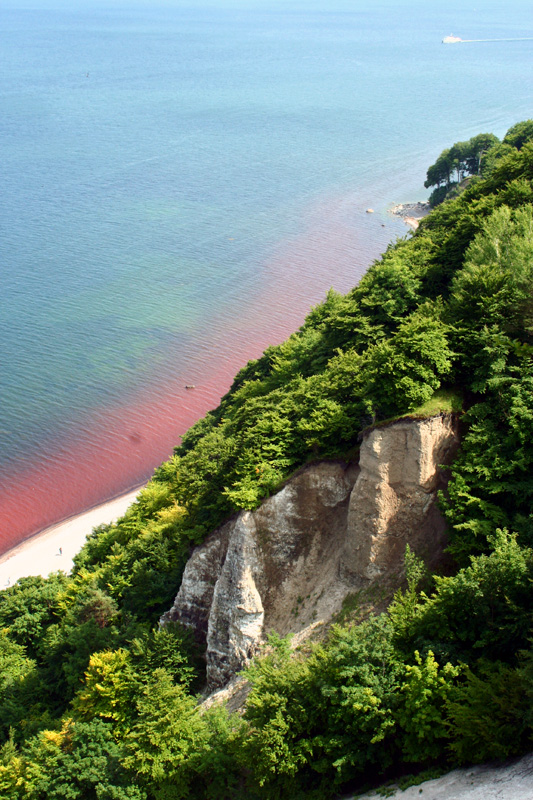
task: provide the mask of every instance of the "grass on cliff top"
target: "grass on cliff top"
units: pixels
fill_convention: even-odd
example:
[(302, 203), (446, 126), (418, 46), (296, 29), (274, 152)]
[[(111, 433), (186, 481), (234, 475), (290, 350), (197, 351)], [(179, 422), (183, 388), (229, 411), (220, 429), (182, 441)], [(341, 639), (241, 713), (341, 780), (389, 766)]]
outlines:
[(427, 418), (441, 414), (462, 413), (463, 409), (463, 397), (462, 392), (458, 389), (438, 389), (426, 402), (415, 409), (402, 415), (391, 417), (375, 423), (362, 431), (363, 434), (377, 428), (385, 427), (399, 420), (406, 419), (422, 419)]
[(461, 391), (454, 389), (440, 389), (435, 392), (431, 398), (419, 407), (400, 418), (410, 417), (423, 418), (433, 416), (442, 413), (461, 413), (463, 406), (463, 397)]

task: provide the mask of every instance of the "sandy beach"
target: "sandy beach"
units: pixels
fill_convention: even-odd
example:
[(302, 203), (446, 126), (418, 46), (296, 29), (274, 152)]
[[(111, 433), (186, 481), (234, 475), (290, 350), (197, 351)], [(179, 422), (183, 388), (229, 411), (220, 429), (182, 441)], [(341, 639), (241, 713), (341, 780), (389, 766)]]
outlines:
[(142, 487), (138, 487), (124, 495), (120, 496), (65, 521), (52, 526), (24, 541), (0, 557), (0, 590), (16, 582), (19, 578), (32, 575), (46, 576), (50, 573), (59, 570), (69, 573), (73, 565), (73, 557), (81, 548), (88, 534), (98, 525), (111, 522), (119, 518), (134, 501)]

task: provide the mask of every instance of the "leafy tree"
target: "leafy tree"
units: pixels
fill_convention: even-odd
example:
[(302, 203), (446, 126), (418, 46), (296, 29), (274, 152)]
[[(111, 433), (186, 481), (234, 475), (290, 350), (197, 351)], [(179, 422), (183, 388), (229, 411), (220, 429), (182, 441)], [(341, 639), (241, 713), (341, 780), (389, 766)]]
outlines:
[(201, 763), (201, 755), (209, 739), (206, 723), (198, 713), (195, 702), (182, 685), (175, 684), (165, 670), (158, 669), (153, 672), (152, 682), (145, 687), (137, 702), (138, 718), (125, 739), (126, 755), (123, 764), (136, 775), (138, 781), (155, 800), (177, 800), (188, 796), (190, 787)]
[(17, 738), (21, 738), (23, 729), (27, 736), (49, 721), (46, 703), (47, 690), (37, 669), (35, 661), (27, 657), (25, 648), (10, 639), (4, 629), (0, 634), (0, 742), (6, 742), (11, 735), (12, 739), (16, 728)]
[(516, 530), (524, 544), (533, 545), (533, 526), (532, 511), (533, 493), (531, 436), (533, 431), (533, 378), (529, 376), (517, 377), (516, 372), (509, 375), (498, 375), (492, 379), (498, 388), (487, 401), (474, 404), (467, 414), (469, 428), (463, 440), (462, 446), (450, 470), (451, 475), (446, 498), (441, 497), (441, 504), (451, 529), (450, 551), (463, 564), (472, 553), (486, 552), (489, 548), (488, 540), (497, 526), (504, 526)]
[(189, 687), (197, 680), (200, 667), (200, 661), (191, 631), (177, 623), (167, 622), (164, 626), (144, 632), (132, 640), (129, 647), (131, 662), (135, 671), (144, 681), (149, 680), (156, 669), (164, 669), (175, 681)]
[(401, 696), (399, 708), (396, 712), (396, 720), (401, 732), (401, 746), (403, 757), (409, 762), (437, 761), (442, 754), (443, 746), (449, 738), (446, 714), (446, 703), (451, 694), (455, 682), (461, 669), (448, 663), (440, 669), (430, 649), (424, 661), (415, 650), (415, 664), (405, 666), (405, 678), (400, 688)]
[(473, 669), (467, 671), (465, 681), (451, 691), (447, 704), (451, 740), (450, 747), (459, 764), (482, 762), (495, 759), (502, 759), (524, 751), (530, 746), (529, 731), (523, 712), (524, 689), (519, 671), (505, 664), (481, 661)]
[(393, 599), (388, 608), (388, 614), (391, 621), (395, 635), (401, 638), (406, 636), (419, 610), (420, 599), (418, 592), (420, 585), (428, 576), (423, 560), (416, 555), (407, 543), (405, 551), (404, 566), (407, 588), (404, 592), (401, 588), (396, 592)]
[(396, 688), (401, 670), (392, 641), (392, 629), (386, 617), (374, 618), (351, 630), (334, 628), (327, 644), (316, 649), (307, 661), (291, 659), (288, 651), (278, 647), (273, 654), (262, 660), (249, 674), (253, 686), (245, 716), (252, 726), (245, 745), (248, 764), (253, 765), (253, 775), (268, 797), (279, 797), (289, 785), (291, 793), (319, 788), (325, 793), (372, 768), (381, 771), (391, 764), (395, 750), (394, 738), (395, 722), (394, 714)]
[(451, 174), (454, 168), (453, 162), (453, 158), (449, 149), (445, 149), (439, 156), (435, 163), (428, 168), (426, 180), (424, 186), (427, 188), (434, 186), (440, 187), (444, 183), (448, 188), (451, 183)]
[(63, 594), (58, 597), (58, 606), (64, 610), (60, 621), (49, 626), (39, 648), (39, 659), (43, 675), (52, 690), (51, 699), (55, 713), (61, 714), (79, 686), (93, 652), (111, 647), (117, 642), (120, 634), (117, 624), (117, 605), (109, 595), (95, 585), (89, 575), (79, 575), (76, 580), (68, 584)]
[(59, 731), (44, 731), (29, 742), (23, 753), (24, 764), (21, 797), (30, 800), (110, 800), (148, 800), (142, 789), (134, 785), (121, 764), (123, 749), (112, 737), (109, 727), (99, 720), (86, 723), (66, 719)]
[(481, 231), (475, 236), (466, 253), (465, 263), (452, 282), (451, 313), (463, 328), (482, 330), (486, 326), (496, 326), (505, 333), (523, 338), (528, 334), (531, 323), (533, 279), (533, 206), (528, 206), (512, 211), (508, 206), (502, 206), (494, 211), (484, 223)]
[(517, 123), (508, 130), (503, 140), (503, 143), (510, 145), (519, 150), (527, 143), (533, 141), (533, 120), (530, 119)]
[(168, 624), (164, 628), (143, 633), (131, 641), (128, 651), (124, 648), (93, 653), (86, 671), (84, 685), (73, 702), (73, 711), (76, 716), (86, 720), (98, 717), (112, 724), (114, 733), (121, 736), (130, 729), (137, 719), (136, 699), (152, 681), (154, 673), (159, 669), (183, 686), (188, 687), (196, 678), (195, 664), (196, 658), (190, 635), (184, 631), (176, 624)]
[(13, 732), (11, 732), (9, 739), (0, 747), (0, 796), (6, 800), (20, 800), (22, 791), (23, 781), (23, 761), (14, 742)]
[(490, 151), (499, 144), (499, 140), (494, 134), (488, 133), (480, 133), (469, 140), (467, 144), (465, 159), (465, 169), (472, 175), (479, 174), (481, 162), (486, 155)]
[(533, 555), (530, 549), (521, 547), (514, 536), (500, 530), (491, 540), (492, 552), (488, 555), (472, 556), (470, 566), (462, 569), (454, 576), (446, 577), (435, 576), (435, 592), (429, 597), (422, 593), (410, 619), (403, 616), (401, 626), (396, 630), (397, 644), (407, 654), (417, 649), (426, 654), (431, 649), (442, 660), (470, 662), (481, 657), (513, 663), (519, 650), (527, 646), (529, 633), (533, 620), (531, 612), (532, 598)]
[(124, 649), (95, 653), (91, 656), (85, 675), (84, 685), (73, 702), (73, 712), (76, 717), (88, 721), (97, 718), (112, 725), (113, 734), (122, 736), (130, 729), (137, 715), (135, 701), (142, 688), (142, 682), (134, 670), (129, 652)]
[(392, 628), (386, 616), (379, 616), (350, 629), (334, 629), (328, 646), (322, 654), (319, 650), (313, 664), (313, 675), (318, 697), (314, 704), (320, 724), (311, 740), (313, 756), (311, 767), (338, 785), (370, 769), (381, 772), (391, 764), (396, 754), (394, 708), (396, 704), (395, 694), (401, 671), (401, 666), (393, 643)]
[(460, 183), (468, 169), (468, 163), (471, 152), (470, 141), (456, 142), (450, 149), (449, 154), (449, 159), (457, 175), (457, 182)]
[(242, 756), (243, 750), (242, 744), (248, 732), (247, 727), (238, 714), (230, 715), (225, 708), (215, 703), (210, 708), (202, 710), (202, 719), (205, 724), (205, 743), (198, 753), (198, 761), (195, 766), (195, 773), (191, 785), (191, 796), (200, 800), (231, 800), (249, 795), (245, 789), (245, 769)]
[(479, 172), (484, 179), (490, 177), (501, 160), (507, 156), (512, 155), (515, 149), (511, 144), (507, 144), (502, 142), (502, 143), (497, 144), (481, 154), (480, 159)]
[(66, 587), (68, 579), (63, 572), (52, 573), (47, 579), (37, 576), (22, 578), (15, 584), (0, 592), (0, 627), (8, 630), (10, 638), (14, 641), (24, 646), (30, 657), (35, 657), (39, 649), (39, 644), (45, 633), (48, 626), (53, 622), (57, 621), (59, 595)]
[(451, 351), (448, 344), (446, 327), (438, 318), (437, 314), (427, 313), (424, 309), (408, 318), (399, 328), (397, 333), (388, 340), (378, 344), (369, 352), (366, 364), (367, 387), (365, 392), (378, 410), (381, 417), (391, 416), (399, 410), (404, 411), (411, 410), (427, 401), (440, 386), (442, 378), (448, 374), (451, 368)]
[(499, 139), (491, 133), (481, 133), (464, 142), (457, 142), (450, 148), (443, 151), (435, 163), (428, 168), (426, 180), (424, 184), (426, 188), (437, 186), (436, 192), (433, 193), (431, 202), (432, 206), (436, 205), (448, 195), (452, 186), (451, 174), (455, 171), (458, 185), (466, 174), (473, 175), (479, 174), (482, 161), (491, 150), (499, 145)]
[(245, 719), (250, 723), (250, 729), (243, 741), (244, 763), (249, 768), (251, 781), (273, 798), (279, 796), (290, 787), (290, 792), (297, 792), (301, 777), (312, 753), (309, 739), (315, 716), (308, 701), (312, 687), (310, 679), (310, 664), (304, 660), (291, 658), (290, 642), (274, 636), (269, 641), (272, 649), (270, 653), (255, 663), (246, 673), (253, 687), (246, 706)]

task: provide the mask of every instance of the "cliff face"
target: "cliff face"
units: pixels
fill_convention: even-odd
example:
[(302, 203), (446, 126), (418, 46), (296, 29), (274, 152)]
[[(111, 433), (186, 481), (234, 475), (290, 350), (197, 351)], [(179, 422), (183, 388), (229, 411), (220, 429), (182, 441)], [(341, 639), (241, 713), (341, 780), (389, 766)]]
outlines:
[(397, 568), (404, 554), (406, 542), (428, 562), (441, 553), (445, 525), (435, 502), (437, 490), (444, 484), (439, 465), (450, 464), (458, 444), (457, 433), (451, 417), (439, 416), (422, 420), (402, 421), (385, 428), (374, 429), (365, 440), (360, 452), (360, 475), (351, 494), (348, 513), (346, 542), (341, 560), (341, 568), (345, 575), (371, 580)]
[(300, 631), (316, 622), (328, 620), (341, 606), (345, 595), (398, 572), (407, 543), (430, 563), (441, 555), (445, 525), (435, 504), (437, 491), (444, 484), (439, 465), (450, 463), (459, 442), (452, 417), (440, 416), (422, 420), (403, 420), (389, 426), (372, 430), (363, 439), (358, 464), (323, 462), (302, 469), (277, 494), (268, 499), (254, 512), (243, 512), (210, 535), (191, 555), (174, 605), (161, 621), (176, 620), (193, 627), (200, 642), (206, 646), (208, 684), (213, 688), (224, 685), (249, 660), (270, 630), (283, 634)]

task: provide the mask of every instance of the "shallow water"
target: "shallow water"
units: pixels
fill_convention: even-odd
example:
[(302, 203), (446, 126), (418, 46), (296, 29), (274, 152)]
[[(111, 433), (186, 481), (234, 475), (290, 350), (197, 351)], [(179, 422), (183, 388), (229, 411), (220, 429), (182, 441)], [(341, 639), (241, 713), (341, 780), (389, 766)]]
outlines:
[(441, 38), (451, 31), (465, 38), (531, 35), (526, 3), (484, 3), (482, 15), (471, 4), (370, 2), (332, 3), (216, 3), (193, 9), (184, 4), (109, 3), (20, 9), (0, 0), (1, 139), (4, 187), (0, 198), (0, 339), (2, 414), (0, 425), (0, 551), (46, 525), (141, 483), (168, 454), (188, 425), (216, 403), (240, 365), (299, 325), (308, 309), (322, 299), (330, 286), (343, 291), (354, 285), (372, 260), (406, 228), (385, 212), (393, 203), (424, 198), (425, 169), (445, 146), (487, 129), (501, 136), (512, 123), (531, 116), (532, 42), (442, 46)]

